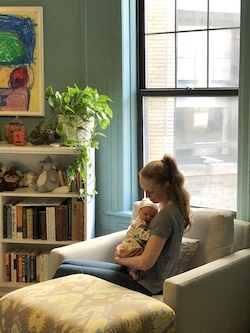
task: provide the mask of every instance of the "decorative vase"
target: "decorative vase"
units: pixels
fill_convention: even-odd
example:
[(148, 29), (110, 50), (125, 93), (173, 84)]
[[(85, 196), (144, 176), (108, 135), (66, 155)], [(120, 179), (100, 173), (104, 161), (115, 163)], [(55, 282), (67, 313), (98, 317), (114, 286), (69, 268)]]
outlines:
[[(79, 144), (83, 146), (88, 146), (91, 139), (92, 131), (94, 127), (94, 118), (89, 121), (84, 121), (78, 116), (76, 116), (72, 118), (72, 116), (63, 115), (59, 114), (58, 117), (58, 123), (62, 123), (64, 133), (67, 137), (67, 141), (73, 142), (76, 144)], [(63, 143), (67, 145), (67, 142)]]

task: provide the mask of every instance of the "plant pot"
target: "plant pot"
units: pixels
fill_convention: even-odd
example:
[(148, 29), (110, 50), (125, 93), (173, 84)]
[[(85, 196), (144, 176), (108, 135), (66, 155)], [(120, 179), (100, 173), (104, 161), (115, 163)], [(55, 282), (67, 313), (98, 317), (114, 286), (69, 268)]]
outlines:
[(69, 145), (69, 142), (75, 144), (79, 144), (83, 146), (88, 146), (90, 142), (93, 128), (94, 128), (94, 118), (87, 122), (84, 122), (80, 117), (76, 116), (58, 115), (58, 123), (61, 123), (63, 127), (63, 131), (67, 138), (66, 142), (63, 142), (64, 144)]

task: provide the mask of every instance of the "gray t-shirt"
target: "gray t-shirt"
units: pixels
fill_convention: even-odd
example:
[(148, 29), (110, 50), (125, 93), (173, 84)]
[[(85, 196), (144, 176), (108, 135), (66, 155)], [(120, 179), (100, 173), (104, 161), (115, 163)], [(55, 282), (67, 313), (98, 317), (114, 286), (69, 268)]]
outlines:
[(164, 280), (174, 274), (177, 266), (179, 254), (181, 246), (181, 242), (183, 234), (183, 229), (184, 219), (182, 214), (179, 208), (174, 205), (167, 206), (155, 216), (152, 220), (149, 225), (150, 235), (154, 235), (166, 239), (165, 244), (156, 262), (152, 268), (145, 272), (143, 271), (139, 271), (139, 276), (137, 282), (145, 288), (154, 294), (157, 294), (163, 290), (163, 284)]

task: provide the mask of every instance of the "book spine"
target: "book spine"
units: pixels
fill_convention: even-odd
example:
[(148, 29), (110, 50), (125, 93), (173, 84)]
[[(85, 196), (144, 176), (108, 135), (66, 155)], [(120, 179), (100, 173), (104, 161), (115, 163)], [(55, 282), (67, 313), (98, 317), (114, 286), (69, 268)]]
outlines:
[(9, 252), (6, 252), (4, 255), (4, 281), (6, 282), (10, 282), (11, 280), (11, 256)]
[(7, 233), (8, 235), (7, 228), (7, 207), (5, 204), (3, 207), (3, 238), (7, 238)]
[(12, 237), (13, 239), (17, 238), (17, 222), (16, 218), (17, 220), (16, 209), (16, 205), (14, 205), (11, 207), (12, 211)]
[(18, 254), (17, 252), (17, 282), (23, 282), (23, 253), (19, 252)]
[(50, 207), (46, 207), (45, 212), (46, 210), (46, 226), (47, 236), (47, 240), (51, 240), (51, 230), (50, 215)]
[(33, 207), (33, 239), (39, 239), (39, 232), (40, 234), (39, 227), (39, 222), (38, 211), (38, 207), (34, 206), (36, 207)]
[(15, 251), (14, 251), (12, 252), (11, 253), (11, 281), (13, 282), (17, 282), (17, 255)]
[(51, 231), (50, 239), (53, 241), (57, 240), (56, 239), (56, 234), (55, 219), (55, 206), (51, 206), (53, 207), (50, 207), (50, 220), (51, 228), (50, 233)]
[(55, 209), (55, 221), (56, 235), (56, 239), (57, 241), (61, 241), (63, 240), (63, 236), (62, 225), (63, 215), (62, 206), (56, 206)]
[(77, 241), (81, 241), (84, 240), (84, 202), (81, 200), (77, 200), (76, 203), (76, 239)]
[(33, 239), (33, 208), (29, 207), (27, 209), (27, 238), (29, 239)]
[(67, 201), (68, 207), (68, 240), (72, 240), (72, 199), (68, 199)]
[(7, 210), (6, 212), (6, 216), (7, 232), (7, 238), (12, 238), (12, 208), (11, 206), (7, 206), (6, 209)]
[(41, 236), (41, 240), (47, 240), (47, 233), (46, 216), (46, 211), (44, 209), (40, 209), (42, 210), (39, 210), (39, 227)]
[(22, 210), (22, 237), (26, 239), (27, 237), (27, 208), (25, 205)]
[(60, 184), (60, 186), (62, 186), (66, 185), (64, 182), (62, 170), (61, 169), (57, 171)]
[(16, 205), (16, 226), (17, 234), (16, 238), (18, 239), (22, 239), (23, 237), (23, 233), (22, 216), (22, 208), (24, 207)]
[(69, 222), (68, 209), (68, 205), (66, 204), (62, 204), (62, 235), (62, 240), (64, 241), (68, 240), (69, 232)]
[(77, 225), (76, 207), (77, 198), (73, 197), (72, 200), (72, 211), (71, 228), (71, 236), (73, 241), (76, 241), (77, 239), (77, 228), (76, 223)]

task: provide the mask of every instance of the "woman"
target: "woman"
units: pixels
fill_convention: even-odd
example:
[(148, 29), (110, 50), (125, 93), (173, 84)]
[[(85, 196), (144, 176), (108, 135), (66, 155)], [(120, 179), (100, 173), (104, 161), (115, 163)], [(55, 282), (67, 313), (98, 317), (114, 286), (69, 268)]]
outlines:
[[(60, 265), (55, 274), (54, 278), (66, 275), (78, 273), (89, 274), (142, 293), (149, 295), (158, 294), (162, 292), (163, 284), (164, 280), (174, 274), (177, 266), (183, 232), (190, 227), (191, 223), (189, 216), (190, 210), (190, 200), (188, 192), (184, 189), (184, 178), (177, 166), (175, 159), (170, 154), (165, 154), (162, 160), (158, 160), (150, 162), (140, 171), (139, 176), (140, 185), (150, 199), (154, 203), (159, 203), (159, 212), (151, 221), (149, 225), (150, 233), (149, 239), (142, 254), (136, 256), (133, 249), (125, 258), (119, 256), (119, 245), (116, 251), (116, 264), (103, 262), (75, 260), (66, 260)], [(129, 275), (127, 267), (131, 269), (139, 271), (137, 280), (135, 280)]]

